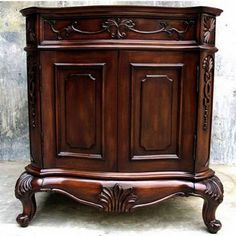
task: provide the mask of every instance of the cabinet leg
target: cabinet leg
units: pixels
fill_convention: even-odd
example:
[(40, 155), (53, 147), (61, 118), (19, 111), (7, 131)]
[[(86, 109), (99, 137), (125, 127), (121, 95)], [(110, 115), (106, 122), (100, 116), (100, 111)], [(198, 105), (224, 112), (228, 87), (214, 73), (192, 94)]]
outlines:
[(221, 228), (221, 222), (215, 218), (215, 213), (218, 206), (223, 200), (223, 186), (221, 182), (217, 176), (214, 176), (210, 178), (201, 182), (195, 184), (195, 195), (202, 197), (204, 200), (202, 215), (204, 222), (207, 227), (209, 232), (212, 233), (217, 233)]
[(21, 201), (23, 208), (23, 212), (17, 216), (16, 220), (19, 225), (23, 227), (26, 227), (32, 219), (35, 214), (36, 210), (36, 205), (35, 196), (34, 194), (36, 189), (33, 188), (33, 184), (34, 178), (33, 176), (25, 172), (19, 177), (19, 178), (16, 184), (15, 189), (15, 196)]

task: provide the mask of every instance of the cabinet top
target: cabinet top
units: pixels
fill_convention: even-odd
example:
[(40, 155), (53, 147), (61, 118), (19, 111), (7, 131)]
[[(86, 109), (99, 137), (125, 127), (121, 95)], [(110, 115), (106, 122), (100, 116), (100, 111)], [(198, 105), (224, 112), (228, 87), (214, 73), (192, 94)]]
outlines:
[(26, 17), (26, 35), (27, 47), (32, 46), (43, 49), (54, 48), (69, 48), (74, 49), (75, 47), (84, 48), (142, 48), (140, 47), (149, 48), (194, 49), (198, 48), (209, 49), (215, 51), (215, 34), (216, 16), (220, 15), (222, 10), (215, 8), (201, 6), (184, 8), (164, 7), (134, 6), (83, 6), (79, 7), (55, 8), (44, 8), (32, 7), (21, 10), (21, 13)]
[(140, 6), (132, 6), (126, 5), (120, 6), (122, 5), (111, 6), (105, 5), (107, 6), (98, 5), (100, 6), (90, 6), (68, 7), (64, 7), (60, 8), (60, 7), (55, 8), (49, 7), (31, 7), (23, 9), (20, 12), (25, 16), (33, 14), (66, 14), (70, 13), (74, 14), (78, 13), (89, 14), (104, 14), (117, 13), (121, 12), (123, 14), (127, 13), (140, 14), (144, 13), (147, 14), (149, 13), (154, 14), (184, 14), (205, 13), (210, 14), (216, 16), (220, 15), (223, 11), (221, 9), (210, 7), (205, 6), (187, 7), (162, 7)]

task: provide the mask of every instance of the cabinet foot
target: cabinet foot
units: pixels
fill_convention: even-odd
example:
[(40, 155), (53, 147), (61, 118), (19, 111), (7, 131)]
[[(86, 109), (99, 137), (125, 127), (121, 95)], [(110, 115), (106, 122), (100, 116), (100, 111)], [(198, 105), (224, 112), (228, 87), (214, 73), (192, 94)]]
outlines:
[(23, 212), (17, 216), (16, 220), (19, 225), (23, 227), (26, 227), (32, 219), (35, 214), (36, 210), (36, 204), (35, 197), (34, 193), (37, 188), (37, 185), (35, 189), (33, 187), (33, 183), (34, 177), (28, 173), (24, 172), (19, 178), (16, 184), (15, 189), (15, 196), (21, 201), (23, 208)]
[(215, 214), (216, 210), (219, 205), (223, 200), (223, 186), (221, 182), (217, 176), (214, 176), (201, 182), (195, 184), (195, 195), (202, 197), (204, 200), (203, 208), (202, 211), (202, 215), (204, 222), (207, 227), (209, 232), (212, 233), (217, 233), (221, 228), (221, 222), (215, 218)]

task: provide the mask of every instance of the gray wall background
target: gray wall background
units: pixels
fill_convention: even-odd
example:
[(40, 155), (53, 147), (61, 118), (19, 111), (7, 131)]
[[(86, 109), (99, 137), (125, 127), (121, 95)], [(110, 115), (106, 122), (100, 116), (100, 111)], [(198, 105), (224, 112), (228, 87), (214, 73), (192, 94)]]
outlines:
[(97, 0), (86, 0), (84, 1), (71, 1), (17, 2), (0, 2), (0, 160), (29, 160), (28, 120), (27, 107), (26, 63), (26, 56), (23, 49), (25, 45), (25, 20), (19, 12), (20, 9), (31, 6), (59, 6), (57, 7), (80, 5), (119, 4), (165, 6), (186, 6), (207, 5), (221, 8), (225, 11), (217, 20), (217, 37), (216, 44), (220, 51), (216, 54), (215, 69), (215, 83), (212, 138), (211, 149), (211, 162), (215, 163), (236, 164), (236, 77), (236, 28), (234, 12), (234, 1), (185, 1), (125, 1), (105, 0), (101, 1)]

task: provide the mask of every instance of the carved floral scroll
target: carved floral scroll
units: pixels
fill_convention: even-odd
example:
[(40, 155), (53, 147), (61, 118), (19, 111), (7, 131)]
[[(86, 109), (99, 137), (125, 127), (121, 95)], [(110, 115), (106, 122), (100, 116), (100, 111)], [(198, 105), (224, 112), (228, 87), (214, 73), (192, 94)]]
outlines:
[(203, 129), (205, 132), (208, 128), (208, 123), (211, 105), (211, 99), (212, 87), (212, 83), (214, 67), (214, 60), (212, 56), (209, 55), (205, 57), (203, 61), (204, 79), (204, 85), (203, 104)]
[(38, 65), (37, 62), (36, 57), (34, 54), (30, 53), (28, 53), (27, 57), (28, 71), (27, 69), (28, 79), (28, 95), (29, 97), (30, 119), (31, 126), (34, 128), (36, 127), (36, 81), (38, 69)]
[(80, 29), (79, 24), (79, 20), (75, 20), (71, 23), (61, 29), (57, 29), (56, 25), (58, 21), (54, 20), (45, 20), (46, 23), (48, 23), (52, 32), (55, 33), (57, 40), (63, 40), (68, 38), (72, 33), (76, 33), (90, 35), (99, 34), (107, 31), (112, 39), (123, 39), (127, 37), (127, 32), (131, 31), (140, 34), (152, 34), (165, 33), (169, 35), (170, 37), (174, 37), (178, 40), (183, 39), (184, 35), (189, 29), (194, 22), (195, 21), (189, 20), (183, 20), (182, 23), (183, 27), (180, 29), (175, 28), (170, 25), (165, 21), (159, 22), (159, 26), (155, 29), (151, 31), (147, 31), (136, 28), (136, 24), (134, 20), (130, 19), (112, 18), (106, 20), (100, 25), (100, 29), (95, 31), (88, 31)]

